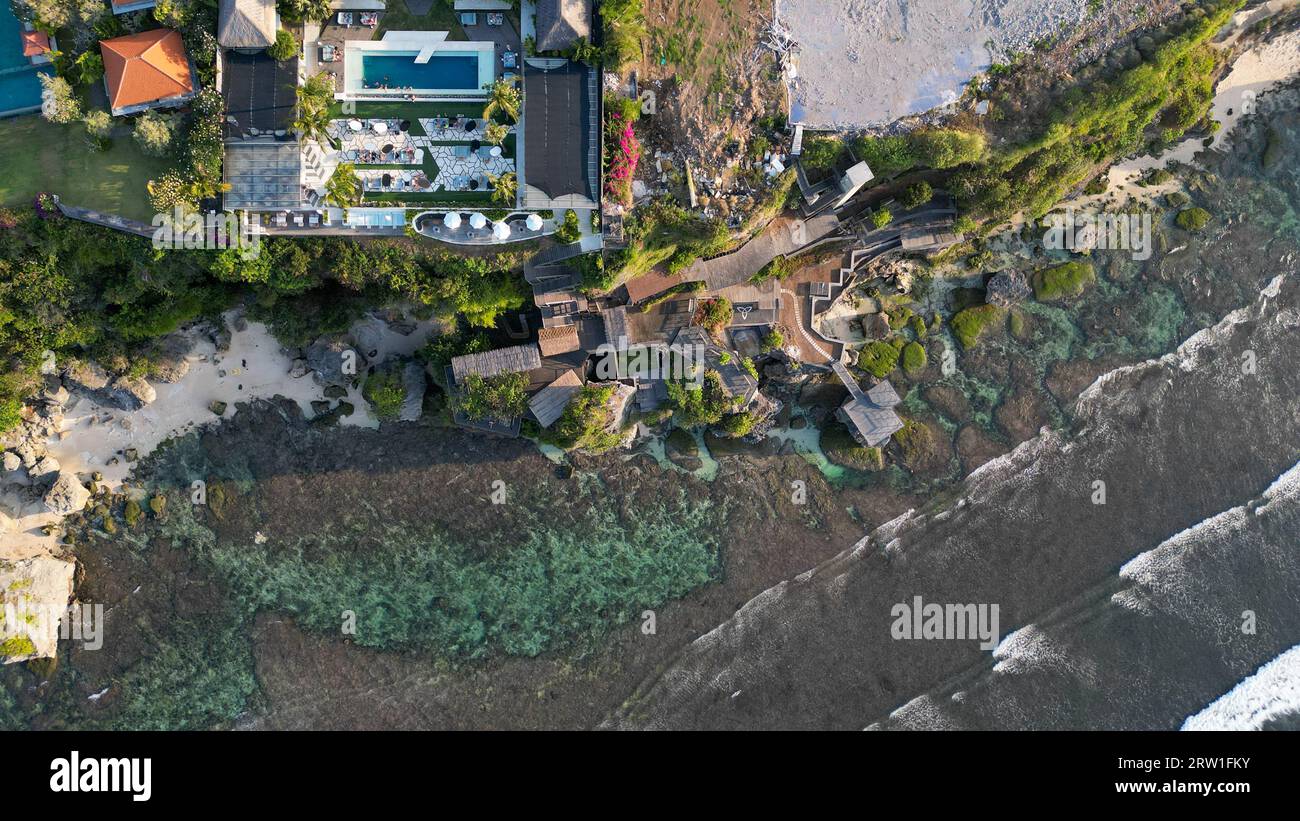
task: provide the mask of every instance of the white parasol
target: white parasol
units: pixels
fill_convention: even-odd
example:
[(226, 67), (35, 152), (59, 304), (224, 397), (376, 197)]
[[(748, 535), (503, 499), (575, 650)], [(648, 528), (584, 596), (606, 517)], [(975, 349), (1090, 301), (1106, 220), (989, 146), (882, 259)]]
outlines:
[(455, 212), (449, 212), (445, 214), (443, 221), (445, 227), (453, 230), (459, 227), (462, 221), (459, 213)]
[(497, 222), (493, 224), (493, 235), (496, 240), (506, 240), (511, 234), (511, 228), (504, 222)]
[(487, 223), (487, 218), (481, 213), (475, 212), (470, 215), (469, 222), (470, 226), (475, 229), (481, 229), (485, 227)]
[(543, 225), (543, 219), (537, 214), (533, 213), (528, 215), (525, 221), (525, 225), (529, 231), (538, 231), (542, 229)]

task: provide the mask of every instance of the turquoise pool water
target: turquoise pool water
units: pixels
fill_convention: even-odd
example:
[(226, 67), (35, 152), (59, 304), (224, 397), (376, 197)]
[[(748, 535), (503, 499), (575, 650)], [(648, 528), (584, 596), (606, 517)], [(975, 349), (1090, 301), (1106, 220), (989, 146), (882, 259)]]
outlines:
[(426, 64), (415, 63), (416, 52), (404, 53), (368, 54), (362, 56), (362, 72), (363, 88), (373, 89), (382, 86), (393, 89), (475, 90), (479, 88), (479, 54), (472, 52), (439, 52), (434, 54)]
[(22, 45), (20, 39), (21, 25), (12, 12), (8, 3), (0, 3), (0, 116), (39, 107), (41, 100), (41, 87), (38, 75), (51, 71), (49, 65), (36, 69), (22, 53)]

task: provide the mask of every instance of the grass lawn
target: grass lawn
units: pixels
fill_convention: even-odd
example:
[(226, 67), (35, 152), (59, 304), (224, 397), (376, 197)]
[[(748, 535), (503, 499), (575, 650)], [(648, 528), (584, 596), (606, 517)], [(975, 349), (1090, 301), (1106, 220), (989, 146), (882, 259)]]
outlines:
[(373, 39), (381, 39), (387, 30), (449, 31), (449, 40), (465, 40), (466, 36), (456, 13), (449, 3), (439, 0), (434, 0), (431, 10), (426, 15), (414, 15), (403, 0), (387, 0), (385, 12), (380, 16), (380, 22)]
[(145, 183), (173, 165), (170, 159), (149, 157), (141, 154), (128, 131), (116, 136), (107, 152), (96, 153), (86, 145), (83, 128), (78, 125), (65, 126), (50, 124), (34, 113), (7, 120), (0, 129), (0, 204), (11, 206), (30, 204), (37, 192), (48, 191), (59, 194), (64, 203), (108, 212), (148, 223), (154, 215), (148, 199)]

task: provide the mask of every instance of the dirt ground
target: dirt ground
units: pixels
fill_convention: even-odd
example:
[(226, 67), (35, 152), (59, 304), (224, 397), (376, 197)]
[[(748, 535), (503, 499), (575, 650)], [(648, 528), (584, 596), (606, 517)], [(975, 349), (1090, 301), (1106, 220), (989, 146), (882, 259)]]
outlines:
[(667, 143), (656, 148), (676, 149), (711, 178), (712, 166), (723, 167), (746, 145), (754, 121), (765, 114), (785, 111), (785, 92), (773, 54), (758, 45), (759, 33), (771, 20), (773, 0), (646, 0), (646, 26), (649, 34), (646, 58), (636, 71), (641, 85), (657, 92), (657, 111), (652, 128), (652, 138), (658, 136)]

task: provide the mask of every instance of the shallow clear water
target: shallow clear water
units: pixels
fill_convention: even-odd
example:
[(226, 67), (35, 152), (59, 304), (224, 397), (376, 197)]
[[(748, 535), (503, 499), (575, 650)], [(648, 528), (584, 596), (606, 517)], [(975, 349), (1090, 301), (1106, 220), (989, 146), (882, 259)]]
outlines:
[(437, 89), (477, 89), (479, 76), (479, 56), (473, 53), (439, 52), (434, 54), (427, 63), (421, 64), (415, 62), (416, 53), (390, 54), (368, 54), (362, 56), (362, 80), (366, 87), (385, 86), (391, 88)]

